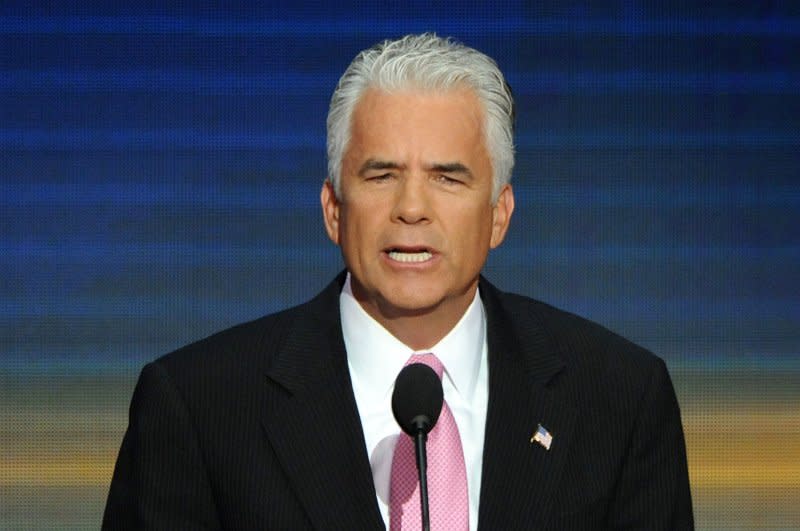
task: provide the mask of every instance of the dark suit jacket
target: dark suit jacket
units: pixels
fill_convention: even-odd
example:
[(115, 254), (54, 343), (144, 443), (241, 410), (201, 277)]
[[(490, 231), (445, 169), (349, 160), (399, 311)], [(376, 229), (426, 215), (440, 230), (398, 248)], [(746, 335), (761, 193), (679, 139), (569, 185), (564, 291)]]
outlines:
[[(116, 464), (103, 523), (106, 529), (382, 529), (364, 438), (350, 381), (338, 310), (343, 274), (309, 303), (235, 327), (170, 354), (144, 367), (131, 402), (129, 426)], [(693, 525), (685, 450), (678, 406), (664, 363), (650, 353), (595, 324), (524, 297), (502, 293), (481, 278), (480, 291), (487, 313), (489, 357), (489, 396), (479, 513), (479, 528), (493, 530), (532, 529), (691, 529)], [(530, 440), (539, 423), (554, 437), (549, 451)]]

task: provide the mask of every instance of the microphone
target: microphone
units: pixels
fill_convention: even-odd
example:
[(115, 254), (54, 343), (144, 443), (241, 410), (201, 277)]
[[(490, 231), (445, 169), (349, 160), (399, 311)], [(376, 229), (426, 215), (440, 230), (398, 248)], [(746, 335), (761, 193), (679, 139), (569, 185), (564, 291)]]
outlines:
[(404, 432), (415, 439), (416, 459), (420, 485), (420, 498), (422, 518), (422, 529), (426, 531), (430, 529), (427, 483), (426, 442), (428, 433), (432, 430), (439, 418), (443, 404), (443, 392), (441, 380), (432, 368), (422, 363), (413, 363), (404, 367), (397, 376), (392, 397), (392, 410), (396, 420)]

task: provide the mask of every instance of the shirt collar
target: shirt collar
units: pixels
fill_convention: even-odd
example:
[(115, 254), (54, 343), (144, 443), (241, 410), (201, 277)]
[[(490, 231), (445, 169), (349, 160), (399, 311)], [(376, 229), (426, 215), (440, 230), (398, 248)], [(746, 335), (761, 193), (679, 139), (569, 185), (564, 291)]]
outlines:
[(391, 334), (365, 311), (353, 296), (349, 272), (339, 298), (342, 328), (353, 385), (375, 401), (382, 400), (391, 392), (396, 376), (412, 354), (433, 353), (440, 359), (445, 368), (445, 374), (460, 395), (468, 399), (474, 394), (485, 338), (485, 312), (478, 292), (460, 320), (444, 338), (431, 348), (415, 352)]

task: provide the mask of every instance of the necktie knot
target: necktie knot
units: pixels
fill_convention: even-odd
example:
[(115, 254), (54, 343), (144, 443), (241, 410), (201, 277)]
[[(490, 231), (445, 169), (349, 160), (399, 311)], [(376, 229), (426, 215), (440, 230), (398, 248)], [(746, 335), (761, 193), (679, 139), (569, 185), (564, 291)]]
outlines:
[(432, 353), (427, 353), (423, 354), (413, 354), (406, 363), (407, 366), (416, 363), (421, 363), (428, 366), (434, 370), (440, 379), (442, 379), (444, 367), (441, 361)]

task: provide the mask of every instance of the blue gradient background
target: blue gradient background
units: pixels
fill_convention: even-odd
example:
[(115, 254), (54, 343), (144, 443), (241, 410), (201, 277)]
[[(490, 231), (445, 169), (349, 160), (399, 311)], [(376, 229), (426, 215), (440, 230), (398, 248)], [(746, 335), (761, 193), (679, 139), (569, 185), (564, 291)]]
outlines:
[(491, 255), (484, 273), (501, 288), (529, 295), (597, 321), (658, 353), (670, 366), (684, 414), (698, 529), (800, 528), (800, 235), (800, 9), (795, 2), (567, 2), (407, 2), (388, 5), (302, 1), (266, 4), (185, 2), (173, 9), (158, 2), (53, 4), (33, 8), (19, 1), (0, 4), (0, 449), (0, 528), (97, 528), (137, 373), (146, 361), (214, 331), (309, 299), (343, 266), (338, 251), (324, 236), (317, 200), (325, 170), (325, 118), (331, 90), (354, 54), (384, 38), (428, 30), (452, 36), (495, 57), (511, 83), (518, 102), (518, 159), (513, 181), (518, 205), (506, 243)]

